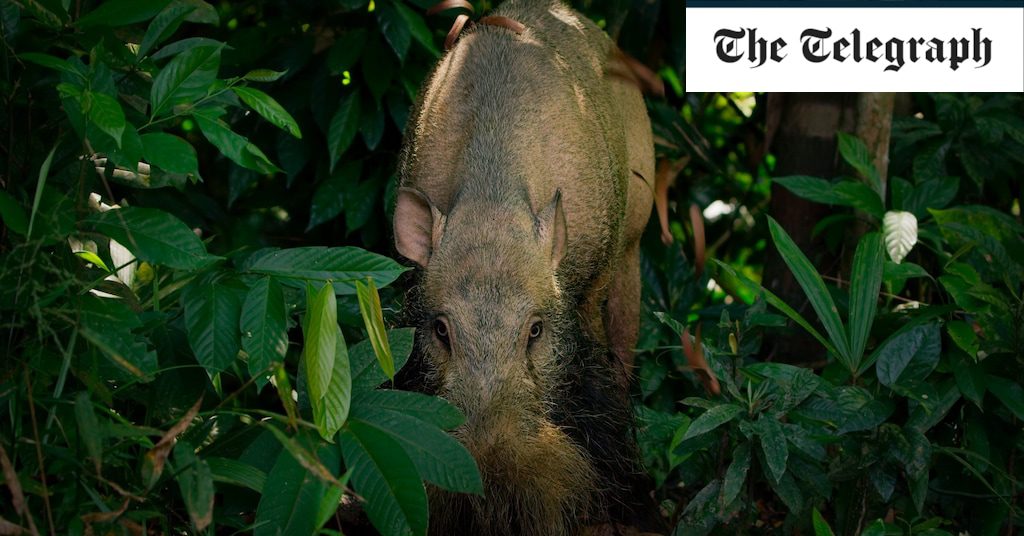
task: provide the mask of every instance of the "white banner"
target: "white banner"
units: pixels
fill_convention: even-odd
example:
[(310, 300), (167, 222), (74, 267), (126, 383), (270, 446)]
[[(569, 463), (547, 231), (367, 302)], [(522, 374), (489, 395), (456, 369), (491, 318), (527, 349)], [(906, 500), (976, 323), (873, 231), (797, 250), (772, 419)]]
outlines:
[(1024, 8), (1010, 7), (957, 8), (933, 7), (690, 7), (686, 8), (686, 91), (856, 92), (879, 91), (902, 92), (930, 91), (953, 92), (1024, 92)]

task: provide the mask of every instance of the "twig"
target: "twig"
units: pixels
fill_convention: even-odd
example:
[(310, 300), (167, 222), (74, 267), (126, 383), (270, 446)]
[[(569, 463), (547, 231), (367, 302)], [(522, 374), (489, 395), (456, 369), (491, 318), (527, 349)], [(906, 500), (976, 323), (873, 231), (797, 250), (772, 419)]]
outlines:
[(37, 459), (43, 491), (42, 497), (44, 505), (51, 536), (55, 536), (55, 528), (49, 496), (44, 461), (42, 452), (37, 420), (32, 392), (33, 389), (30, 377), (28, 366), (24, 370), (25, 381), (31, 421)]

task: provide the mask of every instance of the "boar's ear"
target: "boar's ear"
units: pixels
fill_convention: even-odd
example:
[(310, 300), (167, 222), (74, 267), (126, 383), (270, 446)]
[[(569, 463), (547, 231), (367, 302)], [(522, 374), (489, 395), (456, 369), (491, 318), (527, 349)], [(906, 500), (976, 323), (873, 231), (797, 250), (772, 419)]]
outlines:
[(445, 217), (429, 200), (422, 192), (411, 188), (403, 187), (398, 190), (397, 201), (394, 216), (394, 228), (396, 249), (401, 255), (415, 262), (422, 267), (426, 267), (433, 249), (437, 247), (443, 231)]
[(551, 245), (552, 265), (556, 269), (565, 255), (567, 239), (567, 228), (566, 219), (561, 198), (561, 191), (557, 190), (554, 197), (547, 207), (542, 211), (538, 218), (538, 236)]

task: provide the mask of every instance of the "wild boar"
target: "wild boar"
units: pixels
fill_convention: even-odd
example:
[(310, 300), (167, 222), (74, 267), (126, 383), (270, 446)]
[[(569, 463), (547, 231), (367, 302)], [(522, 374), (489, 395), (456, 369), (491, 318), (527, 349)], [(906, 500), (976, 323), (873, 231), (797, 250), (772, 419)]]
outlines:
[(393, 219), (397, 252), (423, 268), (408, 303), (417, 324), (417, 351), (424, 389), (448, 398), (467, 415), (467, 423), (454, 433), (477, 459), (485, 484), (485, 498), (458, 496), (432, 490), (431, 531), (437, 533), (574, 535), (584, 526), (625, 523), (633, 516), (639, 478), (625, 378), (637, 336), (639, 301), (639, 237), (651, 211), (654, 162), (650, 123), (637, 86), (609, 73), (616, 68), (616, 47), (598, 27), (557, 0), (509, 0), (493, 13), (522, 25), (476, 25), (465, 31), (426, 81), (409, 121), (399, 167), (400, 186)]

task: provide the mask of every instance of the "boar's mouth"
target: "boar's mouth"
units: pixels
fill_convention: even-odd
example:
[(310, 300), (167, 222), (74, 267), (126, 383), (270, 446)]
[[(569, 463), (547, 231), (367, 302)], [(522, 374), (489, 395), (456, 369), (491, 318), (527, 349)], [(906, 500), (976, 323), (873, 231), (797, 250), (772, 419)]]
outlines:
[(477, 460), (484, 483), (484, 497), (462, 495), (431, 488), (430, 502), (432, 509), (431, 534), (453, 534), (457, 533), (491, 535), (508, 534), (535, 535), (563, 535), (574, 534), (591, 504), (597, 481), (594, 469), (585, 452), (559, 427), (548, 422), (540, 422), (533, 433), (521, 434), (517, 425), (507, 432), (518, 434), (514, 437), (492, 431), (482, 438), (466, 434), (472, 431), (462, 428), (455, 433)]

